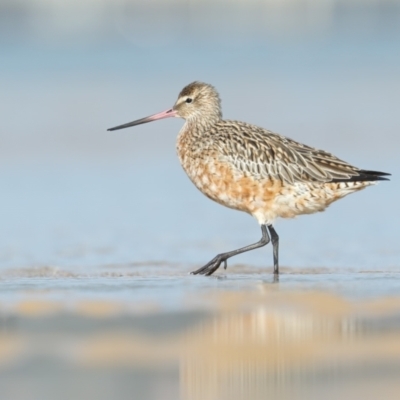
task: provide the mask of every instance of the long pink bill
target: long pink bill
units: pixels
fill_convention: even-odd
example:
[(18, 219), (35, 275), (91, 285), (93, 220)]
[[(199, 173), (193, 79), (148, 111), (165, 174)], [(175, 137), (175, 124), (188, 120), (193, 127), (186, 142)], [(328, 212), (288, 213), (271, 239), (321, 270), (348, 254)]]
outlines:
[(108, 131), (112, 131), (126, 128), (150, 122), (161, 119), (172, 117), (176, 117), (177, 115), (175, 110), (173, 109), (169, 109), (167, 110), (159, 113), (140, 119), (121, 125), (108, 129)]

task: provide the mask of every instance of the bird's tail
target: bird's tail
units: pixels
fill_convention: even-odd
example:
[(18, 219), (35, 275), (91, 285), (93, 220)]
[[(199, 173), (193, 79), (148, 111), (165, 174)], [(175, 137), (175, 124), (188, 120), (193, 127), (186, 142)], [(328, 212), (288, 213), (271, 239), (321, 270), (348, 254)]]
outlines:
[(392, 174), (383, 172), (366, 170), (359, 170), (357, 175), (354, 175), (349, 178), (345, 179), (336, 179), (332, 181), (349, 182), (356, 182), (377, 181), (387, 181), (390, 179), (386, 177), (391, 175)]

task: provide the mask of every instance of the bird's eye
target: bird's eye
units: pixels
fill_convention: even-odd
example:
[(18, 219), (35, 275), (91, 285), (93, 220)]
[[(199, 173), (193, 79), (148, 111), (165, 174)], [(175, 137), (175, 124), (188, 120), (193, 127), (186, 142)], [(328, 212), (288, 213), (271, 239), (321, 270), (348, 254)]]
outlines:
[(186, 101), (186, 103), (191, 103), (192, 102), (192, 98), (187, 98)]

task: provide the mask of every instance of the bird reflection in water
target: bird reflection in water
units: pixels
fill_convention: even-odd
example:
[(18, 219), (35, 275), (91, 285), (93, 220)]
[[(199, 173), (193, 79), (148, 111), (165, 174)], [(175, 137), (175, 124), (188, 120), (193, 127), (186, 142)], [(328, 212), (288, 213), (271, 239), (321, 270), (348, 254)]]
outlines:
[[(395, 399), (400, 387), (400, 331), (400, 320), (398, 316), (368, 314), (367, 306), (355, 307), (341, 299), (330, 295), (313, 293), (308, 295), (288, 295), (297, 306), (295, 310), (281, 299), (272, 297), (269, 304), (261, 305), (253, 311), (230, 312), (229, 308), (242, 300), (240, 295), (232, 295), (230, 299), (223, 300), (228, 310), (208, 321), (204, 321), (187, 334), (185, 349), (180, 365), (180, 377), (182, 398), (191, 400), (210, 399), (250, 399), (255, 400), (269, 398), (277, 399), (344, 398), (369, 398), (373, 396)], [(349, 393), (353, 393), (357, 397), (349, 397)], [(250, 303), (260, 300), (253, 298)]]

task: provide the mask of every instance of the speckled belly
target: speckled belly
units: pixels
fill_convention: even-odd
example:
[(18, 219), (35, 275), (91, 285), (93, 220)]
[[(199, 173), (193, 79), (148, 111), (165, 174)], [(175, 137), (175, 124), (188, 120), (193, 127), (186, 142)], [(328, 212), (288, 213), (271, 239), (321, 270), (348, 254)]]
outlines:
[(366, 182), (343, 184), (345, 183), (306, 183), (284, 184), (281, 180), (271, 179), (258, 179), (248, 175), (228, 164), (217, 161), (213, 159), (207, 160), (193, 160), (189, 163), (182, 163), (184, 169), (198, 189), (211, 199), (225, 206), (246, 212), (254, 216), (260, 224), (271, 223), (277, 218), (292, 218), (298, 215), (322, 211), (331, 203), (355, 191), (363, 188), (372, 183)]
[(194, 160), (189, 163), (182, 163), (183, 167), (191, 180), (201, 192), (211, 199), (225, 206), (252, 214), (260, 208), (264, 208), (268, 207), (282, 187), (281, 181), (264, 180), (259, 181), (249, 176), (244, 175), (241, 171), (236, 170), (229, 165), (213, 160), (202, 161), (198, 160)]

